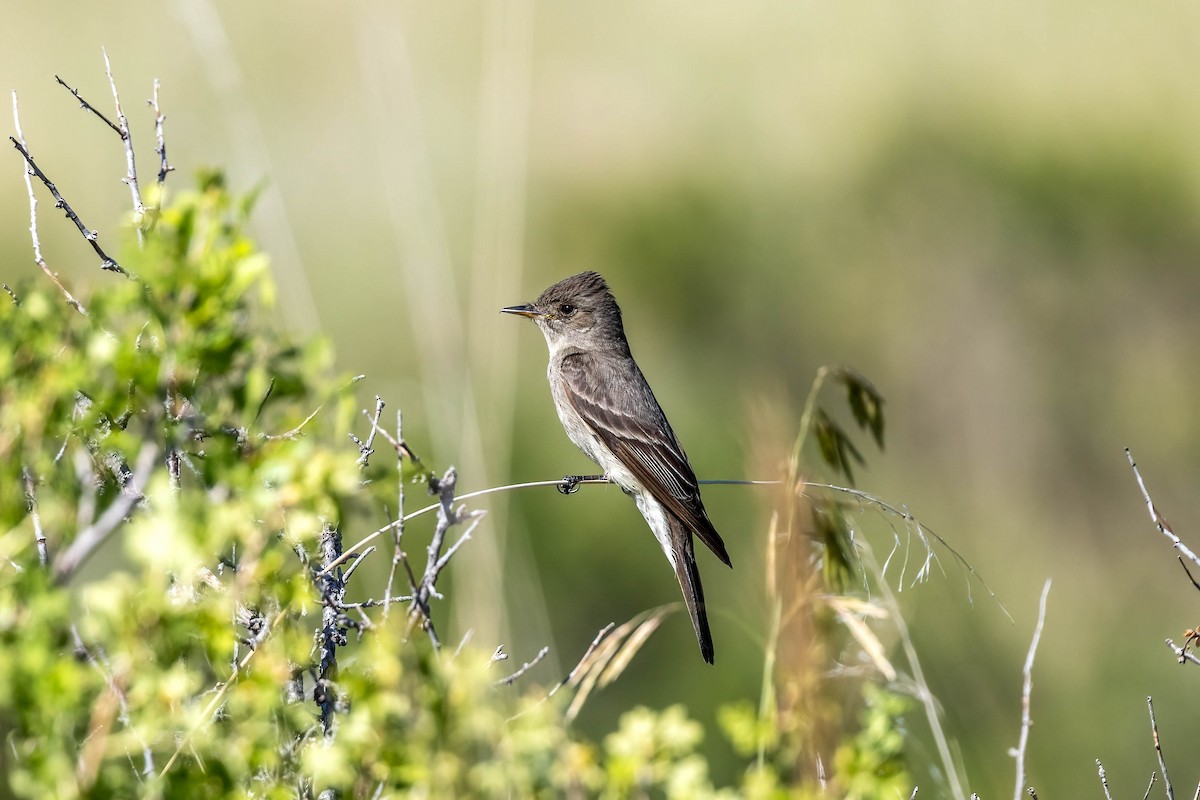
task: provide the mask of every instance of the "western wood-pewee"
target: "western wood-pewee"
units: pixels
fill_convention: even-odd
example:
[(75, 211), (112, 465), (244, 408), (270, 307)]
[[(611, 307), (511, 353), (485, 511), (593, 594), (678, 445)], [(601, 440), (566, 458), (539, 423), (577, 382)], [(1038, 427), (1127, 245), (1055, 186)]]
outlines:
[[(705, 512), (695, 474), (656, 398), (632, 356), (623, 329), (621, 311), (601, 274), (585, 271), (550, 286), (532, 303), (505, 308), (501, 311), (534, 319), (550, 347), (548, 377), (557, 413), (569, 439), (604, 470), (604, 476), (632, 496), (676, 573), (705, 662), (713, 663), (713, 646), (693, 544), (694, 533), (727, 565), (732, 566), (724, 543)], [(565, 486), (573, 487), (581, 478), (567, 477)]]

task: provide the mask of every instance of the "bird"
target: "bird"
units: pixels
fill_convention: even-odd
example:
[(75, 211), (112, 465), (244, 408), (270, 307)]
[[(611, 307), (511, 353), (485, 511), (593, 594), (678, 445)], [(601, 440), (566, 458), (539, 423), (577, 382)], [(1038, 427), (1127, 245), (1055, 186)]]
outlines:
[(565, 476), (559, 490), (569, 493), (588, 477), (608, 479), (633, 498), (676, 574), (704, 661), (714, 664), (714, 650), (692, 536), (699, 538), (725, 565), (733, 567), (725, 544), (709, 518), (702, 501), (698, 481), (686, 455), (631, 351), (624, 331), (621, 310), (605, 279), (596, 271), (585, 271), (552, 284), (534, 302), (502, 308), (501, 312), (531, 318), (544, 335), (549, 349), (548, 379), (556, 412), (569, 439), (605, 472), (603, 476)]

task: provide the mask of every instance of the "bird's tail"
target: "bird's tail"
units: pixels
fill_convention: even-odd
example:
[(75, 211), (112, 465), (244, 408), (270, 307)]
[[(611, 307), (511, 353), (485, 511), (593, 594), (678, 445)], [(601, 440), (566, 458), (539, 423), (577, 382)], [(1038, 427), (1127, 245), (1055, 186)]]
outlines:
[(673, 531), (677, 546), (673, 561), (675, 570), (696, 635), (703, 659), (710, 664), (714, 664), (714, 648), (706, 612), (703, 590), (699, 573), (695, 558), (692, 536), (677, 520), (671, 520), (672, 526), (678, 526), (679, 530)]

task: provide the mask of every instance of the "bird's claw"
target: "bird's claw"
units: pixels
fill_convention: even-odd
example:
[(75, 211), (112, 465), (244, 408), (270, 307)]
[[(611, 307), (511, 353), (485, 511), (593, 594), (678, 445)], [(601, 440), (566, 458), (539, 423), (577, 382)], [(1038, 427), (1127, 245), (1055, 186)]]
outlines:
[(580, 483), (588, 481), (609, 480), (608, 475), (567, 475), (558, 483), (557, 487), (560, 493), (567, 495), (577, 492)]

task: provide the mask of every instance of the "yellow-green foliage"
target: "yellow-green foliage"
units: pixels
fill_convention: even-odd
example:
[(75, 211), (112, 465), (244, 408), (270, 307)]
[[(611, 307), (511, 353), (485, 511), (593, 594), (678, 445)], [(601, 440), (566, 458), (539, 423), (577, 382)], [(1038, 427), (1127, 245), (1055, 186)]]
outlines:
[[(271, 324), (272, 286), (265, 258), (242, 231), (251, 202), (232, 198), (216, 173), (156, 216), (143, 244), (119, 259), (134, 277), (106, 275), (80, 312), (47, 285), (16, 287), (0, 307), (0, 517), (0, 771), (8, 792), (20, 797), (309, 797), (331, 788), (344, 797), (783, 796), (799, 791), (780, 753), (792, 752), (766, 722), (745, 709), (726, 712), (725, 726), (750, 767), (737, 790), (715, 790), (699, 747), (704, 730), (680, 708), (631, 710), (600, 746), (579, 740), (562, 721), (563, 692), (550, 701), (541, 687), (503, 686), (489, 652), (436, 652), (399, 604), (385, 617), (374, 608), (370, 624), (341, 651), (334, 679), (337, 712), (327, 733), (313, 696), (317, 631), (324, 606), (314, 578), (318, 535), (371, 493), (347, 436), (356, 408), (330, 371), (329, 349), (320, 341), (292, 343)], [(833, 778), (862, 798), (876, 775), (890, 788), (904, 785), (894, 708), (876, 697), (862, 735), (839, 752)], [(64, 569), (63, 557), (81, 532), (121, 505), (128, 519), (82, 569)], [(33, 496), (49, 550), (48, 563), (40, 563), (28, 496)]]

